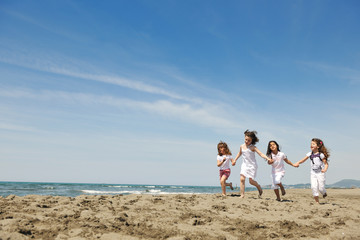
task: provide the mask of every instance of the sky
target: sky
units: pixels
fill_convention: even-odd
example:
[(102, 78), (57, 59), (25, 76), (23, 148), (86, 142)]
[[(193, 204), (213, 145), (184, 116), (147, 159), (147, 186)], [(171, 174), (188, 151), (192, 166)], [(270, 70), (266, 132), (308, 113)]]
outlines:
[[(285, 1), (244, 1), (122, 0), (118, 1), (66, 0), (1, 0), (0, 5), (0, 181), (142, 184), (219, 186), (219, 169), (216, 164), (218, 141), (226, 141), (235, 157), (244, 141), (244, 130), (257, 130), (259, 150), (265, 154), (269, 140), (276, 140), (290, 161), (297, 162), (309, 152), (312, 137), (321, 138), (331, 154), (326, 180), (329, 185), (343, 179), (359, 179), (360, 161), (358, 151), (360, 131), (360, 2), (355, 0)], [(310, 183), (310, 164), (308, 160), (297, 169), (287, 165), (283, 184)], [(262, 185), (271, 185), (271, 167), (257, 155), (258, 169), (256, 180)], [(239, 186), (241, 158), (231, 171), (230, 181)]]

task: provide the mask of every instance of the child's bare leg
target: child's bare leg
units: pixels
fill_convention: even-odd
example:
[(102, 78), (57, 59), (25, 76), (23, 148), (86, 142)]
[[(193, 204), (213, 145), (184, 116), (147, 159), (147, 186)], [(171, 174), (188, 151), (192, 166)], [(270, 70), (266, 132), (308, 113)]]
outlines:
[(221, 186), (222, 190), (222, 195), (225, 196), (226, 196), (226, 183), (227, 177), (224, 175), (223, 175), (220, 181)]
[(244, 198), (245, 190), (245, 183), (246, 177), (242, 175), (240, 175), (240, 194), (241, 196), (239, 197)]
[(234, 189), (232, 185), (232, 182), (228, 183), (226, 183), (226, 186), (229, 186), (231, 190), (235, 190)]
[(276, 198), (277, 201), (281, 201), (279, 190), (280, 189), (274, 189), (274, 191), (276, 195), (277, 199)]
[(282, 195), (284, 196), (286, 193), (286, 192), (282, 184), (282, 183), (278, 184), (279, 188), (280, 187)]
[(259, 192), (259, 196), (261, 196), (263, 192), (262, 188), (261, 187), (256, 181), (251, 178), (249, 178), (249, 183), (257, 188)]

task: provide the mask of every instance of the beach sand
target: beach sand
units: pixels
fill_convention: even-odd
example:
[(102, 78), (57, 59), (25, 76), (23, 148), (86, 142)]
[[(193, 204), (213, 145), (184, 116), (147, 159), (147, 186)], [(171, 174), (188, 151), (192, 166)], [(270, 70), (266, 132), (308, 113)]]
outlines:
[(272, 190), (264, 190), (263, 198), (258, 198), (257, 192), (247, 192), (245, 199), (240, 199), (237, 192), (228, 192), (228, 197), (223, 197), (219, 194), (169, 195), (149, 195), (79, 196), (75, 198), (31, 195), (22, 197), (12, 195), (5, 198), (0, 197), (0, 239), (148, 239), (170, 239), (174, 240), (191, 239), (360, 239), (360, 189), (328, 189), (328, 197), (320, 200), (322, 204), (317, 205), (312, 197), (310, 189), (289, 189), (281, 202), (275, 201), (275, 195)]

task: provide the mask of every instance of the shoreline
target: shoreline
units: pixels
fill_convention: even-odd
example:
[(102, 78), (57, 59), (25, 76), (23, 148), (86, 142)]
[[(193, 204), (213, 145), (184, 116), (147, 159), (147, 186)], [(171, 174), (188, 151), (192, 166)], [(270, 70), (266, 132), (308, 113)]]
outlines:
[[(74, 197), (82, 195), (117, 195), (121, 194), (125, 195), (134, 194), (148, 194), (152, 195), (171, 194), (215, 194), (221, 192), (221, 186), (201, 186), (171, 185), (143, 185), (121, 184), (97, 184), (59, 183), (46, 183), (20, 182), (22, 183), (14, 182), (0, 182), (0, 196), (5, 197), (10, 195), (23, 196), (34, 194), (44, 196), (65, 196)], [(310, 184), (306, 185), (303, 184), (291, 185), (284, 184), (285, 189), (310, 189)], [(246, 187), (245, 192), (257, 191), (258, 190), (250, 185)], [(338, 187), (326, 185), (326, 189), (347, 189), (349, 188)], [(239, 189), (236, 183), (234, 183), (236, 190), (231, 192), (228, 188), (228, 193), (236, 193)], [(261, 185), (263, 189), (271, 189), (271, 185)]]
[(6, 197), (0, 197), (0, 239), (104, 239), (170, 239), (174, 240), (187, 239), (295, 239), (303, 238), (330, 239), (353, 239), (360, 238), (360, 232), (358, 228), (360, 221), (360, 189), (327, 189), (328, 197), (320, 200), (320, 205), (316, 205), (309, 189), (288, 189), (283, 202), (276, 201), (273, 190), (264, 189), (263, 197), (259, 199), (256, 191), (245, 192), (245, 199), (239, 199), (239, 192), (227, 192), (228, 197), (222, 197), (220, 193), (212, 194), (175, 194), (153, 195), (142, 194), (120, 195), (82, 195), (75, 197), (29, 195), (21, 197), (13, 195)]

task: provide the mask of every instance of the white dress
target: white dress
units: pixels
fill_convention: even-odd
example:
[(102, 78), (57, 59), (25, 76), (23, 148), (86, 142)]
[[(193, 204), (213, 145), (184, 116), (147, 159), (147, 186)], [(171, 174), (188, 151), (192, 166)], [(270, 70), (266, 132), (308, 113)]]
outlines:
[(240, 174), (246, 176), (244, 177), (255, 179), (257, 170), (257, 164), (255, 156), (255, 152), (251, 151), (249, 147), (251, 147), (250, 145), (246, 150), (242, 149), (242, 154), (243, 162), (241, 166), (241, 170)]
[(272, 153), (271, 154), (272, 158), (274, 161), (274, 163), (272, 165), (272, 172), (271, 176), (272, 180), (272, 189), (279, 189), (278, 183), (279, 184), (281, 183), (281, 179), (283, 178), (285, 174), (284, 159), (287, 159), (286, 155), (284, 153), (280, 152), (279, 151), (276, 155)]

